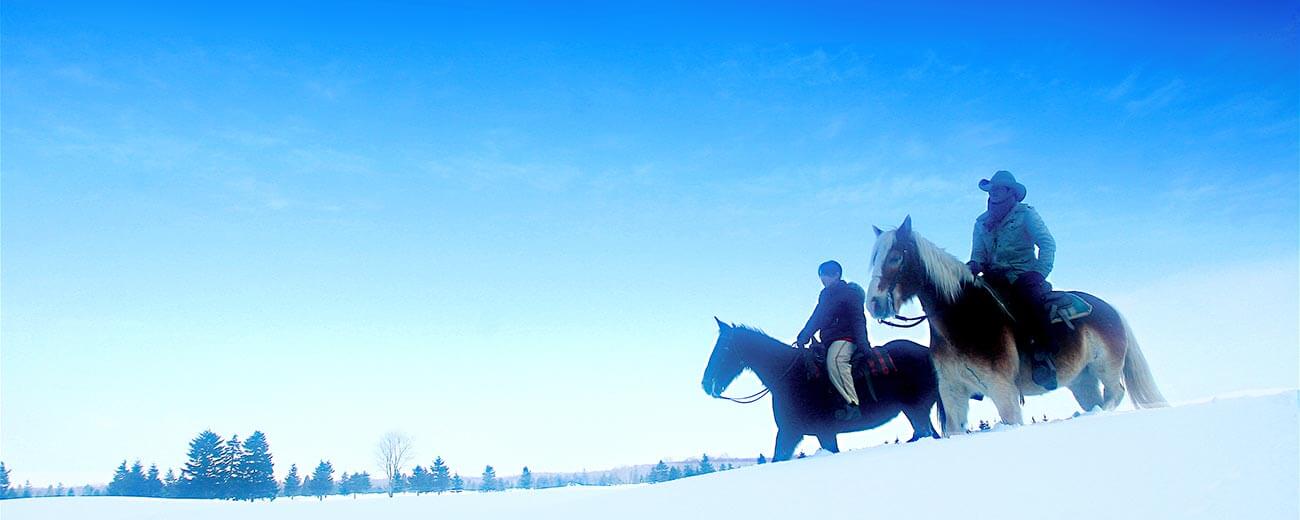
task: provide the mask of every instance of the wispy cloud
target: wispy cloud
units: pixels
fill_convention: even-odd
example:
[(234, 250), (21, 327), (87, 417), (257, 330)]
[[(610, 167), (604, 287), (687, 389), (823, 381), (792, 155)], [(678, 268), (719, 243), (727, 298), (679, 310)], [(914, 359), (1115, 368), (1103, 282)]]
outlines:
[(771, 70), (779, 77), (799, 79), (810, 85), (820, 85), (836, 83), (860, 74), (864, 68), (862, 58), (852, 49), (846, 48), (830, 53), (821, 47), (805, 54), (794, 54), (778, 61)]
[(427, 169), (444, 180), (464, 185), (472, 189), (482, 189), (523, 186), (546, 192), (560, 192), (571, 188), (584, 175), (581, 169), (571, 165), (551, 162), (531, 161), (518, 161), (488, 157), (460, 157), (437, 160), (427, 164)]
[(904, 71), (903, 76), (906, 79), (915, 81), (935, 77), (951, 77), (962, 73), (967, 70), (968, 66), (963, 64), (958, 64), (949, 62), (940, 58), (936, 52), (932, 51), (927, 51), (921, 63), (908, 68)]
[(992, 147), (1008, 143), (1014, 139), (1015, 133), (1001, 121), (987, 121), (985, 122), (973, 123), (962, 125), (958, 128), (952, 138), (953, 144), (967, 149), (979, 149)]
[(233, 191), (242, 195), (254, 203), (255, 209), (263, 209), (277, 211), (289, 208), (294, 202), (281, 194), (279, 189), (273, 184), (250, 177), (245, 177), (229, 181), (226, 186)]
[(1125, 107), (1130, 113), (1143, 114), (1159, 110), (1174, 102), (1184, 91), (1185, 85), (1181, 79), (1174, 79), (1140, 98), (1131, 100), (1125, 103)]
[(1117, 101), (1122, 99), (1129, 95), (1132, 91), (1141, 73), (1141, 69), (1135, 69), (1118, 84), (1107, 90), (1105, 94), (1105, 98), (1111, 101)]
[(103, 78), (99, 75), (86, 69), (85, 67), (78, 65), (66, 65), (51, 71), (54, 76), (86, 86), (101, 88), (116, 88), (117, 84)]
[(303, 83), (306, 90), (317, 97), (330, 101), (335, 101), (346, 95), (357, 82), (356, 81), (340, 80), (326, 81), (328, 80), (310, 80)]

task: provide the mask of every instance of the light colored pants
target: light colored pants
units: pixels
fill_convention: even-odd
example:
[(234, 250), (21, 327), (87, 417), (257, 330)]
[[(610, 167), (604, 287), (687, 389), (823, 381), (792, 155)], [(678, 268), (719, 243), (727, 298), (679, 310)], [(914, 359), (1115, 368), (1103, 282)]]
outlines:
[(856, 405), (860, 404), (855, 388), (850, 363), (855, 346), (851, 341), (839, 340), (830, 344), (827, 353), (828, 372), (833, 385), (841, 394), (849, 404)]

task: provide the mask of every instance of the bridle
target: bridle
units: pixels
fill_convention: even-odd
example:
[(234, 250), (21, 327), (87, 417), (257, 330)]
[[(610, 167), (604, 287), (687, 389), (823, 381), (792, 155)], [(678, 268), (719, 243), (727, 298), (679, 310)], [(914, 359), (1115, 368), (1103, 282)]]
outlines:
[[(892, 318), (903, 323), (894, 323), (886, 320), (891, 318), (883, 318), (878, 320), (879, 323), (896, 328), (911, 328), (919, 325), (928, 318), (925, 314), (918, 317), (906, 317), (896, 313)], [(895, 291), (899, 285), (898, 276), (886, 292), (890, 308), (894, 308), (893, 296)], [(900, 251), (901, 259), (905, 259), (908, 253), (908, 249), (903, 247)]]
[[(764, 384), (764, 389), (751, 395), (735, 398), (724, 396), (719, 394), (712, 397), (730, 401), (741, 404), (750, 404), (758, 401), (771, 392), (769, 388)], [(777, 379), (783, 381), (795, 365), (799, 363), (800, 359), (796, 356), (791, 361), (787, 367)], [(730, 341), (725, 345), (720, 347), (725, 355), (731, 355), (731, 350)]]

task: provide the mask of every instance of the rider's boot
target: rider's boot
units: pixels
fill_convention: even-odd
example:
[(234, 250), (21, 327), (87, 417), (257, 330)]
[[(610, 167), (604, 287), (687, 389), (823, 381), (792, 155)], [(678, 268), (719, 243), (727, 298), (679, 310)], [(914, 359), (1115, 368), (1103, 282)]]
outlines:
[(1035, 350), (1032, 356), (1031, 363), (1031, 369), (1032, 381), (1047, 390), (1053, 390), (1057, 388), (1058, 384), (1056, 368), (1052, 354), (1040, 348)]
[(861, 417), (859, 406), (851, 403), (846, 403), (843, 408), (840, 409), (835, 412), (835, 416), (838, 420), (845, 421), (850, 421)]

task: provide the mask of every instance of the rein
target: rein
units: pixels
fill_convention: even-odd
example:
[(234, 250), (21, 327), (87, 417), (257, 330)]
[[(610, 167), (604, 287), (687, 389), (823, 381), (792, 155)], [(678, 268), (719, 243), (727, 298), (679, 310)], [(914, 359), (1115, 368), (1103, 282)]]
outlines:
[(738, 398), (734, 398), (720, 395), (715, 397), (723, 399), (742, 404), (748, 404), (756, 402), (760, 400), (771, 391), (766, 387), (762, 390), (749, 396)]
[(887, 318), (878, 320), (879, 323), (893, 327), (900, 328), (909, 328), (917, 326), (928, 318), (928, 316), (924, 315), (917, 317), (907, 317), (897, 314), (892, 318), (903, 322), (905, 323), (894, 323), (887, 321)]
[[(758, 401), (771, 392), (769, 388), (765, 385), (765, 389), (745, 397), (735, 398), (719, 395), (714, 397), (726, 400), (741, 404), (750, 404)], [(796, 364), (800, 362), (800, 358), (797, 354), (791, 361), (785, 370), (776, 380), (782, 380), (786, 377)]]

